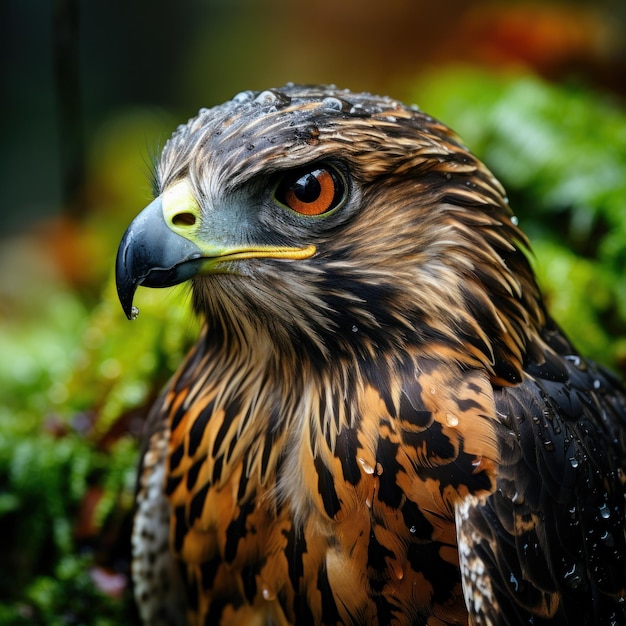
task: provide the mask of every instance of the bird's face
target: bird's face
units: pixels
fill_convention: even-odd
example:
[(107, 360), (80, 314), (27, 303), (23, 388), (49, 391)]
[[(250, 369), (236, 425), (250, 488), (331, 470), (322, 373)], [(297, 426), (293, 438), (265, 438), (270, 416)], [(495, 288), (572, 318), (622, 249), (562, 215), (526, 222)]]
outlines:
[(223, 105), (204, 111), (176, 131), (165, 147), (157, 172), (158, 196), (130, 225), (119, 248), (117, 263), (118, 292), (125, 312), (131, 318), (133, 294), (139, 285), (162, 287), (193, 279), (194, 306), (222, 336), (236, 336), (248, 342), (260, 332), (271, 338), (279, 353), (307, 351), (323, 360), (346, 354), (363, 360), (385, 348), (421, 347), (472, 364), (490, 365), (498, 378), (516, 380), (530, 335), (542, 316), (534, 279), (517, 243), (525, 240), (514, 224), (501, 187), (487, 169), (467, 151), (448, 128), (420, 112), (389, 99), (322, 88), (288, 86), (280, 90), (241, 94)]

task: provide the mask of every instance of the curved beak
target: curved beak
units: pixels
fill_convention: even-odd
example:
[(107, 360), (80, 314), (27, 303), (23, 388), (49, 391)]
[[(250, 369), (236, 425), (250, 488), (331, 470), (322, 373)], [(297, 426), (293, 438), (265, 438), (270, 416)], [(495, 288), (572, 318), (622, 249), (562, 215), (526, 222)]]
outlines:
[(118, 296), (123, 309), (128, 319), (133, 319), (133, 297), (139, 285), (151, 287), (167, 287), (186, 281), (200, 271), (205, 255), (195, 243), (173, 231), (165, 220), (160, 196), (144, 209), (128, 227), (119, 246), (116, 261), (116, 281)]
[(131, 223), (123, 237), (118, 250), (116, 262), (116, 280), (118, 296), (127, 319), (134, 319), (138, 312), (133, 306), (134, 294), (140, 285), (151, 287), (167, 287), (181, 283), (200, 273), (219, 272), (218, 266), (223, 262), (254, 258), (292, 259), (296, 260), (308, 258), (316, 252), (315, 246), (293, 247), (254, 245), (220, 245), (215, 241), (207, 241), (211, 233), (223, 231), (226, 221), (223, 216), (220, 223), (211, 224), (209, 219), (219, 219), (214, 214), (209, 218), (203, 215), (187, 181), (183, 180), (172, 186), (145, 208)]

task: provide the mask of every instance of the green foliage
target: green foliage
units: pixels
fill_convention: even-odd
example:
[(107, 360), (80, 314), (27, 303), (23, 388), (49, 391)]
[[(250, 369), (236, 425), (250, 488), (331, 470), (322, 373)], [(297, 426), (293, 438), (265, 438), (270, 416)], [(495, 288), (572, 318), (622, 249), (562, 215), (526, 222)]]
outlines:
[[(109, 499), (103, 497), (99, 503), (101, 519), (107, 519), (124, 494), (128, 511), (132, 494), (136, 448), (128, 438), (121, 439), (108, 454), (96, 451), (87, 441), (74, 433), (55, 436), (48, 433), (36, 433), (26, 437), (5, 433), (0, 439), (0, 542), (3, 566), (0, 570), (0, 587), (3, 599), (13, 599), (9, 604), (0, 604), (0, 623), (57, 624), (92, 623), (77, 617), (81, 612), (87, 615), (94, 609), (89, 598), (98, 598), (98, 607), (110, 605), (111, 616), (125, 609), (119, 602), (114, 603), (96, 590), (89, 576), (87, 564), (93, 566), (93, 555), (88, 551), (80, 559), (76, 554), (78, 546), (75, 538), (76, 520), (84, 497), (91, 484), (103, 483)], [(99, 622), (112, 624), (117, 621)]]
[(168, 290), (140, 290), (135, 300), (141, 312), (139, 320), (130, 322), (122, 315), (112, 279), (103, 294), (100, 304), (95, 307), (88, 318), (77, 355), (75, 368), (66, 380), (61, 396), (72, 397), (76, 411), (97, 410), (95, 429), (100, 433), (105, 432), (124, 413), (151, 400), (180, 362), (192, 340), (198, 333), (198, 325), (186, 306), (185, 287)]
[[(128, 621), (121, 618), (128, 610), (128, 602), (107, 597), (95, 587), (90, 573), (99, 560), (108, 566), (112, 556), (102, 554), (102, 536), (110, 526), (122, 526), (132, 510), (138, 453), (137, 442), (127, 431), (139, 430), (148, 406), (180, 360), (198, 330), (185, 305), (181, 290), (147, 291), (137, 297), (142, 312), (140, 321), (130, 323), (123, 315), (111, 279), (104, 290), (100, 304), (89, 311), (78, 296), (56, 285), (31, 296), (47, 301), (46, 319), (26, 314), (4, 324), (7, 331), (0, 338), (0, 386), (7, 391), (0, 412), (0, 549), (3, 564), (0, 574), (0, 624), (74, 624), (107, 625)], [(87, 513), (92, 535), (80, 538), (80, 523)], [(85, 507), (94, 492), (97, 496), (94, 510), (85, 512)], [(134, 427), (132, 418), (136, 413), (138, 425)]]
[(91, 571), (91, 558), (82, 556), (68, 555), (60, 559), (51, 575), (37, 577), (28, 586), (23, 594), (21, 601), (10, 605), (0, 603), (0, 624), (16, 626), (82, 626), (88, 624), (95, 626), (113, 626), (119, 624), (129, 624), (132, 618), (130, 610), (121, 602), (102, 593), (94, 586)]
[(497, 76), (466, 67), (437, 74), (423, 81), (415, 92), (415, 99), (421, 107), (455, 129), (474, 153), (488, 165), (504, 185), (523, 230), (530, 236), (536, 256), (536, 270), (547, 302), (555, 317), (582, 352), (626, 374), (626, 175), (626, 112), (608, 97), (579, 87), (551, 85), (531, 76)]

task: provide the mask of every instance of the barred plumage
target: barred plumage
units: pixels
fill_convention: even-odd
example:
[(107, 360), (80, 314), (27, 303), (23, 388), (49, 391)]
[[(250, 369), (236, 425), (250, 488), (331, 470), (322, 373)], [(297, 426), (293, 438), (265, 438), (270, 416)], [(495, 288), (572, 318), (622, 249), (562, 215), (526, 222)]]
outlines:
[[(133, 541), (137, 601), (146, 624), (538, 624), (619, 623), (626, 620), (625, 503), (626, 393), (614, 378), (578, 355), (547, 314), (524, 251), (528, 243), (516, 224), (500, 184), (447, 127), (420, 112), (390, 99), (320, 87), (290, 87), (258, 93), (245, 92), (226, 104), (206, 110), (177, 130), (164, 149), (158, 169), (158, 197), (127, 231), (118, 256), (118, 291), (128, 315), (137, 285), (161, 286), (192, 279), (194, 309), (206, 320), (202, 334), (149, 417)], [(163, 532), (169, 532), (169, 552), (164, 555)]]

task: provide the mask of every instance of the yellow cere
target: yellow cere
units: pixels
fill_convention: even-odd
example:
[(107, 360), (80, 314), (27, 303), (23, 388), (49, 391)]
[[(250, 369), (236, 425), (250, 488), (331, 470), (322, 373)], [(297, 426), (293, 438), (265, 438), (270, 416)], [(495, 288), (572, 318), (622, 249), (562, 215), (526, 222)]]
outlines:
[(162, 207), (164, 219), (170, 228), (175, 232), (187, 237), (195, 233), (200, 224), (200, 208), (196, 199), (193, 194), (191, 186), (187, 180), (181, 180), (163, 192), (162, 197)]

